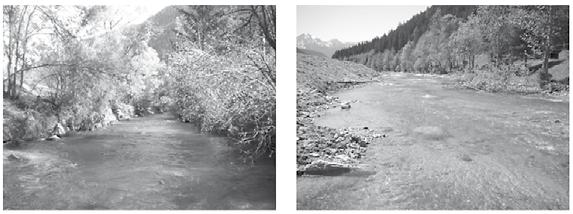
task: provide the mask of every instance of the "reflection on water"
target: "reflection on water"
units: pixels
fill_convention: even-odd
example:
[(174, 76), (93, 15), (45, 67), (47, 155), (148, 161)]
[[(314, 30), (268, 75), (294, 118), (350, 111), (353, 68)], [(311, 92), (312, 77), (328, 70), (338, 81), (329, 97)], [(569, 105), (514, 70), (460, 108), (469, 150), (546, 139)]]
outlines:
[[(149, 117), (121, 122), (108, 128), (67, 138), (57, 142), (36, 142), (25, 144), (18, 148), (4, 148), (4, 209), (275, 209), (275, 167), (272, 161), (260, 161), (253, 165), (243, 163), (235, 151), (230, 148), (224, 138), (201, 135), (191, 125), (179, 123), (169, 115), (157, 115)], [(14, 154), (18, 159), (9, 158), (10, 154)]]
[(298, 208), (303, 209), (568, 209), (569, 182), (569, 104), (567, 99), (483, 93), (468, 90), (446, 89), (442, 84), (445, 80), (432, 75), (386, 75), (382, 84), (373, 84), (336, 94), (343, 100), (359, 100), (348, 112), (333, 108), (317, 119), (317, 124), (337, 128), (366, 126), (373, 130), (390, 130), (388, 138), (371, 143), (363, 163), (377, 170), (377, 174), (366, 177), (298, 177)]

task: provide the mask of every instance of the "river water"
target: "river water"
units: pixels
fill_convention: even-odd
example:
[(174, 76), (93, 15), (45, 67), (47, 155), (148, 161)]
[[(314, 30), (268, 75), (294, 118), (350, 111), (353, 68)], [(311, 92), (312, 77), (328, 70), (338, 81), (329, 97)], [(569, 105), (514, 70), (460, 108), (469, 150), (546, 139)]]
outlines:
[(437, 76), (389, 73), (382, 77), (382, 82), (370, 84), (336, 94), (343, 101), (355, 101), (350, 110), (330, 109), (314, 121), (319, 125), (336, 128), (353, 127), (365, 127), (389, 135), (389, 137), (372, 142), (361, 162), (372, 172), (362, 176), (305, 176), (297, 178), (297, 208), (302, 209), (569, 209), (569, 102), (567, 97), (529, 96), (486, 93), (449, 87), (447, 78)]
[[(4, 147), (3, 170), (4, 174), (3, 191), (3, 199), (4, 209), (275, 209), (275, 164), (271, 161), (260, 161), (253, 164), (243, 162), (236, 150), (232, 149), (225, 138), (204, 135), (191, 125), (178, 122), (172, 115), (162, 114), (120, 122), (106, 128), (65, 138), (59, 141), (42, 141), (25, 143), (17, 147)], [(10, 154), (16, 155), (19, 159), (8, 158)]]

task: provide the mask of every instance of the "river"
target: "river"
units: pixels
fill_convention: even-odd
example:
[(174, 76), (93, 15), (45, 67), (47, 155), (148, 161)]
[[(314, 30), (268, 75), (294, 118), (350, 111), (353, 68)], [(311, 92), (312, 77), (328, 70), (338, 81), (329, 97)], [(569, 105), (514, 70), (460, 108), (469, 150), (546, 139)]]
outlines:
[[(275, 161), (260, 161), (253, 163), (245, 163), (238, 154), (228, 143), (228, 139), (201, 134), (193, 125), (178, 122), (171, 114), (161, 114), (119, 122), (111, 126), (92, 132), (86, 132), (57, 141), (41, 141), (24, 143), (16, 147), (4, 147), (3, 171), (4, 175), (3, 190), (3, 199), (4, 209), (209, 209), (275, 209)], [(8, 158), (11, 154), (16, 155), (20, 159)]]
[(297, 209), (569, 209), (569, 101), (567, 97), (552, 97), (548, 96), (497, 94), (449, 87), (449, 78), (437, 76), (396, 73), (385, 73), (381, 82), (369, 84), (334, 94), (344, 101), (354, 101), (350, 110), (330, 109), (314, 121), (319, 125), (336, 128), (355, 127), (365, 127), (389, 135), (371, 143), (361, 162), (371, 172), (359, 177), (352, 174), (337, 176), (304, 176), (297, 178)]

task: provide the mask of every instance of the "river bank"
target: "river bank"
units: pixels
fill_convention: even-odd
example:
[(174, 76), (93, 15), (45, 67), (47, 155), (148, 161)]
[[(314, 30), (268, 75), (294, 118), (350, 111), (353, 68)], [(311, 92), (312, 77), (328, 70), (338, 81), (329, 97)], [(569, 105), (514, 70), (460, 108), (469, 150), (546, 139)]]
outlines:
[(356, 100), (342, 100), (331, 94), (344, 90), (359, 87), (368, 83), (376, 82), (376, 72), (362, 65), (303, 54), (298, 54), (297, 65), (297, 175), (333, 175), (347, 172), (360, 167), (360, 158), (365, 154), (367, 146), (372, 139), (385, 137), (385, 133), (380, 133), (367, 127), (347, 127), (336, 129), (316, 125), (314, 121), (322, 115), (327, 109), (334, 109), (345, 111), (351, 108)]
[(87, 112), (79, 113), (75, 113), (71, 111), (55, 111), (50, 104), (38, 96), (36, 99), (31, 96), (23, 96), (15, 100), (7, 99), (3, 99), (3, 144), (18, 144), (23, 141), (48, 140), (57, 140), (63, 137), (71, 136), (78, 132), (93, 131), (111, 125), (116, 122), (122, 120), (129, 120), (130, 118), (137, 117), (133, 106), (121, 103), (113, 105), (102, 105), (98, 108)]

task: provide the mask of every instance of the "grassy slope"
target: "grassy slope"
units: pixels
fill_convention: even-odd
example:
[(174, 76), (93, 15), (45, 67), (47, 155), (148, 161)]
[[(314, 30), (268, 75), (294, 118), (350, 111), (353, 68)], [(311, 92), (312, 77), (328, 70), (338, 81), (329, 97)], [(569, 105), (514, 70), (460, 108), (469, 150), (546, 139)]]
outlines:
[(378, 74), (377, 72), (363, 65), (350, 62), (335, 60), (322, 57), (297, 53), (297, 83), (299, 89), (306, 89), (310, 88), (325, 92), (328, 88), (328, 83), (344, 81), (348, 82), (351, 81), (360, 82), (369, 81)]

